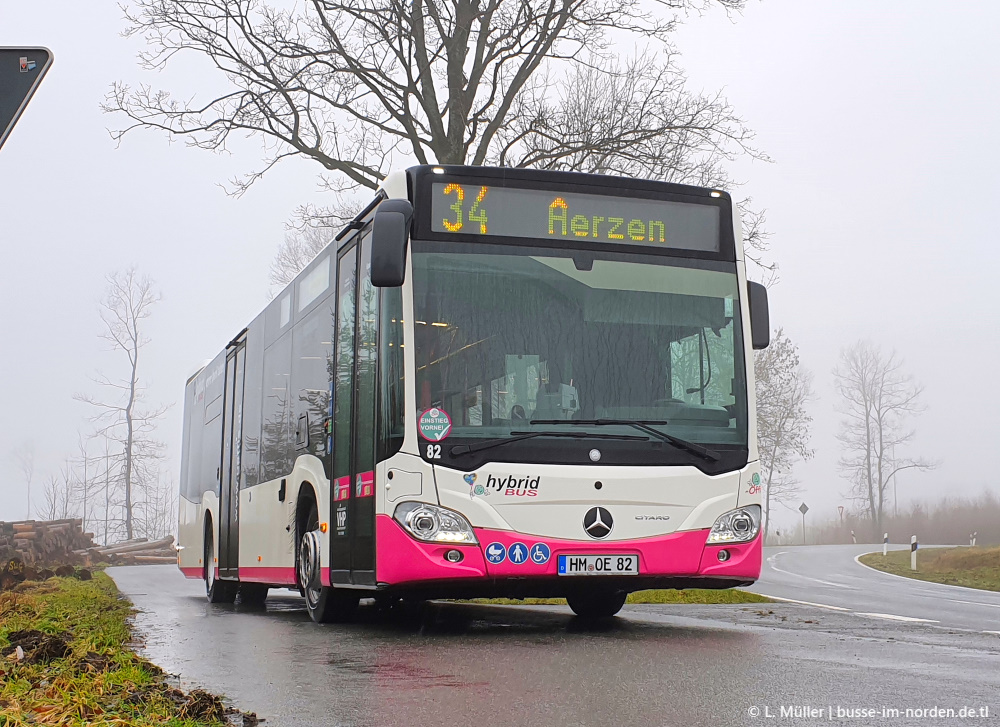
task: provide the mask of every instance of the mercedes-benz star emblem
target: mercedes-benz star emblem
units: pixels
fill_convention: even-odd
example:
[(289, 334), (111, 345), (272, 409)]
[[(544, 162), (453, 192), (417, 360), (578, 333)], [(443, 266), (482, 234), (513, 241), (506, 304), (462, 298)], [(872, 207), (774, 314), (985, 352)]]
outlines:
[(583, 525), (586, 532), (593, 538), (598, 539), (602, 539), (608, 536), (611, 532), (613, 528), (613, 519), (610, 513), (607, 509), (600, 507), (592, 507), (586, 514), (583, 521)]

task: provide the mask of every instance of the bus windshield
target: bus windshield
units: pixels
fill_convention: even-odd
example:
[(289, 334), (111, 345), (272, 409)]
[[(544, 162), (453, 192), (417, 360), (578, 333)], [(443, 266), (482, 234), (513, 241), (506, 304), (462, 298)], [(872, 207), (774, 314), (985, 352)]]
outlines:
[[(561, 426), (561, 421), (607, 419), (652, 422), (661, 431), (692, 442), (746, 449), (746, 391), (736, 264), (629, 252), (604, 252), (543, 247), (414, 241), (412, 245), (417, 416), (433, 408), (443, 410), (452, 424), (447, 438), (468, 443), (535, 429), (637, 434), (632, 427)], [(551, 438), (544, 445), (556, 454), (565, 441)], [(530, 443), (503, 446), (503, 458), (514, 456), (509, 450)], [(603, 449), (617, 444), (594, 439)]]

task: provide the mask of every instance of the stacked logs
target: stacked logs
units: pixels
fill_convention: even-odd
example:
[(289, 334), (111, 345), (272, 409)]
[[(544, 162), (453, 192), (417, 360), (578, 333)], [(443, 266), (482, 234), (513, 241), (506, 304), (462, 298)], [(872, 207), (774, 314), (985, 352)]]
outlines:
[(173, 537), (169, 536), (155, 541), (139, 538), (107, 546), (99, 546), (94, 542), (92, 533), (84, 533), (82, 519), (63, 519), (50, 521), (38, 521), (0, 522), (0, 562), (15, 560), (27, 565), (93, 565), (101, 563), (115, 565), (167, 563), (176, 563), (176, 550), (173, 546)]
[(74, 550), (94, 547), (93, 534), (83, 532), (82, 519), (62, 519), (50, 521), (40, 521), (0, 522), (0, 553), (5, 561), (16, 558), (26, 564), (82, 564), (81, 559), (71, 556)]

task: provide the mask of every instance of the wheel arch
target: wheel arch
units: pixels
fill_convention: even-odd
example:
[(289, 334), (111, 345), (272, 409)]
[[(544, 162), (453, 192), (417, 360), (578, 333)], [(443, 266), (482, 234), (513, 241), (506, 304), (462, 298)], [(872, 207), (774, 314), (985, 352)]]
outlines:
[(294, 519), (296, 548), (301, 535), (304, 531), (305, 520), (308, 515), (308, 508), (302, 504), (310, 500), (316, 504), (320, 524), (325, 522), (329, 514), (329, 483), (321, 460), (313, 455), (303, 455), (297, 458), (293, 468), (291, 480), (294, 486), (295, 510)]
[(307, 517), (308, 517), (310, 505), (314, 504), (317, 508), (317, 512), (320, 513), (320, 502), (318, 494), (314, 485), (309, 480), (303, 480), (299, 485), (295, 508), (295, 540), (297, 544), (305, 531)]

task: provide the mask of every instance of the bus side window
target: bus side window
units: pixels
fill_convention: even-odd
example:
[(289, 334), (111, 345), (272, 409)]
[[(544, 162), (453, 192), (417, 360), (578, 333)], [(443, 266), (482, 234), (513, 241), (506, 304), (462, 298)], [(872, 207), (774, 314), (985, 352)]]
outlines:
[(358, 279), (358, 298), (356, 360), (357, 382), (357, 412), (355, 418), (357, 425), (356, 447), (357, 451), (356, 472), (361, 473), (373, 471), (375, 463), (375, 424), (376, 380), (378, 345), (378, 309), (379, 289), (372, 285), (370, 272), (371, 262), (371, 229), (362, 234), (361, 247), (361, 260)]
[(263, 375), (264, 389), (260, 450), (261, 481), (273, 480), (290, 473), (295, 454), (293, 438), (292, 407), (293, 394), (290, 380), (292, 337), (288, 331), (264, 351)]
[(378, 461), (384, 461), (399, 451), (402, 447), (404, 435), (404, 381), (402, 287), (381, 288), (381, 297), (379, 341), (379, 375), (380, 383), (378, 420)]

